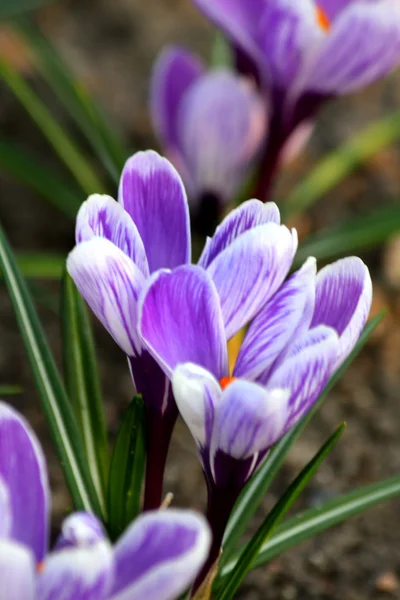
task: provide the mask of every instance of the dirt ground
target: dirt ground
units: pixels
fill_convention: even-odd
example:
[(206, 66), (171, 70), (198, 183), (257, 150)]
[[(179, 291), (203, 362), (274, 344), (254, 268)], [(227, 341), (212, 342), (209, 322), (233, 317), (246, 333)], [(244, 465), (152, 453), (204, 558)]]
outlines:
[[(373, 273), (375, 295), (373, 313), (387, 306), (388, 315), (365, 349), (330, 395), (322, 409), (296, 445), (255, 519), (256, 524), (299, 470), (339, 424), (346, 419), (348, 426), (341, 442), (326, 462), (298, 504), (298, 508), (311, 506), (340, 492), (396, 474), (400, 467), (400, 243), (399, 237), (380, 250), (361, 254)], [(167, 43), (181, 43), (207, 57), (212, 31), (188, 0), (115, 0), (111, 3), (104, 0), (71, 0), (43, 9), (37, 18), (82, 80), (91, 88), (134, 149), (157, 146), (151, 134), (147, 110), (147, 92), (151, 65), (159, 50)], [(379, 600), (400, 598), (400, 500), (394, 500), (302, 544), (249, 576), (237, 597), (245, 600)], [(303, 156), (283, 172), (277, 190), (280, 199), (323, 153), (333, 148), (372, 119), (389, 112), (400, 104), (400, 77), (400, 72), (360, 94), (331, 103), (321, 115), (315, 135)], [(400, 189), (400, 149), (399, 145), (385, 151), (329, 194), (298, 224), (301, 232), (326, 226), (390, 200)], [(0, 219), (17, 250), (66, 252), (73, 246), (73, 224), (30, 192), (0, 173)], [(48, 457), (52, 482), (54, 523), (58, 524), (69, 505), (62, 477), (44, 422), (15, 320), (4, 287), (0, 285), (0, 382), (22, 384), (24, 393), (11, 401), (28, 416), (43, 443)], [(182, 423), (177, 425), (166, 476), (166, 491), (174, 492), (176, 505), (203, 508), (205, 498), (203, 481), (191, 438)], [(115, 435), (120, 417), (133, 393), (130, 378), (124, 357), (102, 328), (96, 324), (96, 336), (110, 437)], [(59, 169), (58, 162), (23, 110), (5, 89), (0, 89), (0, 125), (6, 136), (38, 154), (49, 164)], [(53, 311), (40, 307), (40, 313), (53, 348), (59, 357), (59, 324)], [(53, 111), (61, 115), (60, 107), (37, 78), (32, 79)], [(0, 33), (0, 51), (6, 48), (3, 29)]]

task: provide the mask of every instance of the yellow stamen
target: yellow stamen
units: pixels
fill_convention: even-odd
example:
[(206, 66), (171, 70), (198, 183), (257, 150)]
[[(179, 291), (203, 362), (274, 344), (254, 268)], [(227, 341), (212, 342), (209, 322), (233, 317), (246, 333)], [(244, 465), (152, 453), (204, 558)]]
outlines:
[(227, 386), (231, 384), (236, 378), (237, 377), (223, 377), (220, 381), (220, 385), (223, 391), (224, 390), (225, 390)]
[(317, 4), (316, 7), (316, 15), (317, 21), (320, 27), (325, 31), (329, 31), (331, 24), (328, 16), (322, 7)]

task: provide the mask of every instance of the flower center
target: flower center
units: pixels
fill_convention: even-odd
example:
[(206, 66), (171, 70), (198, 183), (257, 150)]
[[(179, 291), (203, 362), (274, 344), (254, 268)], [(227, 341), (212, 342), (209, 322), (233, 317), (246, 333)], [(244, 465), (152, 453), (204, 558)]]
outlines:
[(233, 382), (233, 381), (237, 379), (236, 377), (223, 377), (220, 381), (220, 385), (223, 391), (224, 390)]
[(330, 21), (328, 16), (322, 7), (318, 4), (316, 4), (316, 16), (318, 25), (325, 31), (328, 32), (331, 26)]

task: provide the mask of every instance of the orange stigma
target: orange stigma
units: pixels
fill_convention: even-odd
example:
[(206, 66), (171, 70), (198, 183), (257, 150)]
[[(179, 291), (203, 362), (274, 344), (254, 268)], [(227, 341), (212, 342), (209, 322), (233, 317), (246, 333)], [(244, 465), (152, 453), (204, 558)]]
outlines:
[(316, 15), (317, 21), (320, 27), (325, 31), (329, 31), (331, 25), (328, 16), (322, 7), (317, 4), (316, 5)]
[(227, 386), (231, 384), (236, 378), (237, 377), (223, 377), (220, 381), (220, 385), (223, 391), (224, 390), (225, 390)]
[(40, 574), (44, 571), (45, 565), (44, 561), (40, 562), (36, 565), (36, 571), (39, 575)]

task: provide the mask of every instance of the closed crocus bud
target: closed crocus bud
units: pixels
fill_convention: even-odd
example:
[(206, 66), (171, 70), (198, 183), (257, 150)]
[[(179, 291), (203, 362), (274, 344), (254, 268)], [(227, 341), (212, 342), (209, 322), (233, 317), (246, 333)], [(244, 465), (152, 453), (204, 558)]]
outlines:
[(267, 135), (267, 106), (250, 81), (224, 69), (218, 69), (207, 72), (198, 60), (182, 49), (170, 48), (162, 53), (155, 66), (151, 85), (151, 105), (154, 127), (169, 157), (177, 167), (184, 179), (195, 214), (205, 207), (209, 210), (213, 199), (218, 213), (224, 204), (232, 202), (249, 171), (255, 157)]

